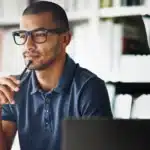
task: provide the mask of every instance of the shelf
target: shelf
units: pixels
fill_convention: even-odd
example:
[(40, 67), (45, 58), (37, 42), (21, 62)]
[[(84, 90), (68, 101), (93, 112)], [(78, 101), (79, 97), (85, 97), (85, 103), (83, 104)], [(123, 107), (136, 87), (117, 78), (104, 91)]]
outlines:
[(135, 82), (137, 83), (133, 82), (132, 83), (126, 82), (107, 82), (107, 84), (111, 84), (115, 86), (115, 93), (118, 94), (129, 94), (133, 95), (138, 96), (142, 94), (150, 94), (150, 82), (145, 83), (141, 83)]
[(150, 55), (124, 55), (120, 57), (119, 63), (117, 69), (118, 70), (112, 70), (109, 75), (109, 77), (104, 81), (109, 82), (107, 81), (116, 82), (124, 82), (133, 83), (131, 82), (140, 83), (150, 83), (150, 72), (148, 68), (149, 68), (150, 64)]
[(101, 18), (112, 17), (116, 17), (127, 16), (142, 15), (149, 14), (149, 11), (147, 7), (143, 6), (121, 6), (123, 7), (119, 7), (105, 8), (101, 8), (98, 12), (98, 16)]
[[(86, 20), (90, 19), (90, 11), (81, 11), (77, 12), (67, 12), (67, 14), (69, 21), (77, 21)], [(0, 21), (0, 26), (6, 26), (19, 25), (19, 17), (17, 20), (17, 16), (15, 19), (10, 18), (12, 19), (6, 18), (7, 19), (1, 18)]]
[(9, 19), (10, 18), (5, 19), (1, 18), (3, 19), (0, 19), (0, 26), (6, 26), (19, 25), (19, 19), (11, 19), (13, 18)]
[(94, 16), (99, 16), (100, 18), (115, 17), (127, 16), (144, 15), (149, 14), (149, 11), (147, 7), (143, 6), (124, 6), (120, 7), (104, 8), (99, 9), (101, 10), (95, 11), (94, 12), (89, 10), (81, 11), (72, 12), (68, 12), (67, 15), (70, 21), (74, 21), (83, 20), (91, 19), (94, 13), (96, 15)]
[(79, 11), (71, 12), (67, 12), (67, 14), (69, 21), (75, 21), (86, 20), (90, 19), (91, 14), (90, 11), (86, 11), (88, 10), (84, 11)]
[[(100, 18), (115, 17), (127, 16), (142, 15), (150, 14), (148, 8), (144, 6), (121, 6), (123, 7), (101, 8), (101, 9), (97, 11), (85, 10), (81, 11), (67, 12), (67, 14), (69, 21), (77, 21), (88, 20), (92, 18), (93, 14), (95, 14), (95, 16), (99, 16)], [(16, 16), (15, 19), (12, 19), (12, 17), (9, 21), (9, 18), (5, 19), (0, 19), (0, 26), (7, 25), (7, 26), (12, 25), (20, 24), (19, 23), (19, 18), (18, 20)]]

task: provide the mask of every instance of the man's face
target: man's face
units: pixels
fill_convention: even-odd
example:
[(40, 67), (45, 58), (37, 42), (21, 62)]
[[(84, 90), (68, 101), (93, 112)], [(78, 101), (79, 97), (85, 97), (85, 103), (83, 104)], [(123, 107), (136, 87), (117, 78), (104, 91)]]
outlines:
[[(23, 49), (23, 55), (26, 65), (29, 60), (32, 60), (32, 64), (30, 65), (29, 69), (42, 70), (48, 67), (51, 63), (53, 59), (62, 55), (62, 53), (65, 53), (64, 49), (65, 49), (63, 42), (63, 37), (62, 33), (61, 35), (54, 33), (50, 33), (49, 31), (46, 37), (47, 37), (47, 39), (43, 41), (41, 40), (45, 39), (45, 34), (47, 33), (39, 28), (51, 29), (55, 29), (57, 27), (56, 26), (52, 19), (52, 14), (48, 12), (44, 12), (46, 13), (42, 13), (33, 15), (26, 15), (22, 16), (20, 24), (20, 30), (25, 31), (38, 30), (34, 32), (32, 32), (32, 37), (30, 36), (28, 36), (26, 41), (24, 45), (21, 45)], [(23, 40), (25, 38), (24, 33), (23, 33), (19, 35)], [(42, 43), (38, 43), (39, 41), (41, 42), (42, 41)], [(33, 39), (34, 37), (34, 41)]]

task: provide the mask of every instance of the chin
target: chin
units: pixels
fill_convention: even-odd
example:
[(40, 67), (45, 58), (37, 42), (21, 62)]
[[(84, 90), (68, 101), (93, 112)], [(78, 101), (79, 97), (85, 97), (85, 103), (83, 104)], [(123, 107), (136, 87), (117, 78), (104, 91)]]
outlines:
[(32, 65), (27, 69), (31, 70), (42, 71), (50, 67), (48, 66), (50, 65), (41, 64), (43, 65), (39, 64), (41, 65)]
[[(44, 70), (48, 68), (52, 65), (54, 61), (53, 60), (49, 60), (45, 61), (41, 60), (35, 61), (33, 59), (31, 65), (27, 68), (30, 70), (38, 70), (39, 71)], [(26, 61), (26, 65), (27, 63), (29, 61)]]

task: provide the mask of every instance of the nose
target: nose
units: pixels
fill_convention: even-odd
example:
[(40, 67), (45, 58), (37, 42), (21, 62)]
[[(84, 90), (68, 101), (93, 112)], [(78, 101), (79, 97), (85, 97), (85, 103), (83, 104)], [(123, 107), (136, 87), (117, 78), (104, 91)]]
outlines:
[(34, 50), (36, 47), (35, 43), (32, 39), (31, 35), (28, 35), (26, 42), (24, 45), (25, 51)]

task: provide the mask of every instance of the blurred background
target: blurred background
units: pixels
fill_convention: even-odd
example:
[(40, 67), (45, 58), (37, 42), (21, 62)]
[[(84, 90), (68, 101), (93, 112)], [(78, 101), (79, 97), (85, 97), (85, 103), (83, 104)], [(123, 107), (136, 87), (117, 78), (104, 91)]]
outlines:
[[(70, 44), (67, 48), (67, 51), (74, 60), (82, 66), (92, 71), (105, 81), (108, 91), (114, 118), (133, 119), (150, 119), (150, 43), (150, 0), (50, 0), (61, 5), (66, 10), (73, 36)], [(31, 3), (37, 0), (0, 0), (0, 76), (14, 74), (18, 74), (24, 69), (24, 63), (20, 47), (14, 44), (12, 33), (15, 30), (19, 28), (19, 22), (20, 16), (26, 6)], [(18, 144), (18, 140), (17, 138), (12, 149), (16, 150), (19, 149)]]
[[(66, 10), (70, 23), (71, 30), (73, 35), (71, 43), (67, 48), (67, 53), (69, 53), (72, 58), (82, 66), (92, 71), (105, 81), (108, 89), (112, 111), (115, 118), (123, 118), (127, 119), (136, 118), (141, 119), (150, 118), (150, 69), (149, 71), (150, 63), (150, 12), (150, 0), (50, 0), (61, 5)], [(11, 32), (19, 28), (19, 22), (20, 16), (26, 6), (31, 3), (37, 0), (0, 0), (0, 75), (13, 74), (18, 74), (24, 69), (24, 63), (21, 50), (19, 46), (15, 45)]]

